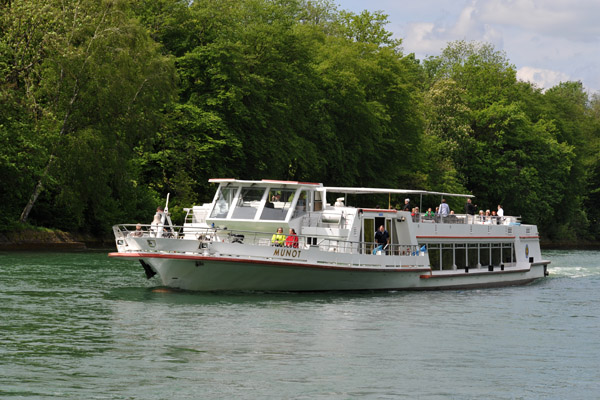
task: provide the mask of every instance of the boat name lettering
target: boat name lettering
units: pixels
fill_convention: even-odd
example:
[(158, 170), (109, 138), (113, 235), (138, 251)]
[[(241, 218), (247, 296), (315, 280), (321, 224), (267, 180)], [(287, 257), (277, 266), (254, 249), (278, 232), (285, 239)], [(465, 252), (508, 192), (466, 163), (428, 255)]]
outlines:
[(291, 249), (276, 248), (274, 251), (273, 256), (292, 257), (296, 258), (300, 256), (301, 250)]

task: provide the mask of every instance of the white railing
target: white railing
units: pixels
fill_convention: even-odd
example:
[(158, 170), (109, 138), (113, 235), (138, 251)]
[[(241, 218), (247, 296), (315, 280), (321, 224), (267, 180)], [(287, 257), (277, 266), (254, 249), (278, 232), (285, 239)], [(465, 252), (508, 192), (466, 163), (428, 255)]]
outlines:
[(116, 238), (139, 237), (148, 237), (157, 238), (155, 237), (173, 238), (177, 239), (183, 237), (182, 231), (184, 227), (180, 226), (170, 226), (162, 224), (157, 225), (151, 224), (122, 224), (113, 226), (113, 231)]
[[(389, 244), (384, 248), (373, 242), (358, 242), (311, 235), (309, 241), (306, 236), (298, 235), (298, 241), (289, 241), (283, 240), (283, 244), (273, 240), (273, 234), (263, 232), (221, 229), (217, 228), (191, 228), (187, 226), (159, 227), (151, 225), (122, 224), (114, 226), (113, 230), (117, 239), (134, 238), (161, 238), (178, 240), (185, 239), (208, 243), (216, 242), (221, 243), (235, 243), (258, 246), (267, 246), (284, 247), (305, 249), (313, 247), (318, 247), (320, 251), (349, 254), (358, 254), (404, 256), (410, 256), (419, 255), (422, 250), (420, 246), (408, 244)], [(284, 235), (286, 239), (289, 237)]]
[(422, 223), (432, 223), (455, 224), (467, 224), (490, 225), (520, 225), (520, 217), (510, 216), (501, 217), (497, 216), (485, 215), (452, 214), (445, 216), (438, 215), (432, 216), (427, 216), (424, 214), (417, 214), (412, 216), (413, 222)]

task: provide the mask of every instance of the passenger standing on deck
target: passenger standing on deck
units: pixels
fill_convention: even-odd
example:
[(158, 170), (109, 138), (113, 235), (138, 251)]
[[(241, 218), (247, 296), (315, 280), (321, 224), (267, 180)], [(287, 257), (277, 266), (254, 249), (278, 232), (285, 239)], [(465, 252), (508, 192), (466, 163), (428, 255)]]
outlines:
[(378, 245), (374, 251), (374, 255), (379, 250), (386, 250), (386, 254), (387, 252), (386, 248), (389, 243), (389, 234), (383, 225), (381, 225), (375, 235), (375, 240)]
[(298, 237), (294, 229), (290, 228), (289, 233), (285, 241), (285, 246), (288, 247), (298, 248)]
[(472, 204), (472, 202), (471, 198), (468, 198), (465, 207), (465, 213), (468, 215), (475, 215), (476, 211), (477, 205)]
[(498, 224), (502, 224), (504, 220), (504, 211), (501, 205), (499, 203), (497, 207)]
[(164, 213), (164, 210), (160, 205), (157, 209), (152, 222), (151, 223), (151, 232), (155, 235), (153, 236), (161, 237), (162, 235), (162, 217)]
[(445, 217), (449, 215), (450, 211), (450, 209), (445, 199), (442, 199), (439, 208), (439, 215), (440, 213), (441, 217)]
[(411, 210), (410, 200), (411, 199), (407, 198), (405, 199), (405, 203), (402, 209), (402, 211), (406, 211), (410, 212)]
[(272, 245), (275, 246), (283, 246), (285, 242), (287, 236), (283, 234), (283, 228), (279, 227), (276, 234), (273, 234), (271, 241)]

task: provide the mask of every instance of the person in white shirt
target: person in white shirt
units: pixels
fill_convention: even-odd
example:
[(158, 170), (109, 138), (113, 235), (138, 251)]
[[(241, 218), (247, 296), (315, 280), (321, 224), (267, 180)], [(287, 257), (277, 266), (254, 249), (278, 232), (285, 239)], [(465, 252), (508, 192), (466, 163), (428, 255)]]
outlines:
[(504, 216), (504, 212), (502, 206), (500, 205), (498, 205), (497, 208), (498, 209), (497, 214), (499, 217), (503, 217)]
[(442, 199), (439, 208), (439, 214), (443, 217), (445, 217), (449, 215), (450, 211), (448, 204), (447, 204), (445, 199)]

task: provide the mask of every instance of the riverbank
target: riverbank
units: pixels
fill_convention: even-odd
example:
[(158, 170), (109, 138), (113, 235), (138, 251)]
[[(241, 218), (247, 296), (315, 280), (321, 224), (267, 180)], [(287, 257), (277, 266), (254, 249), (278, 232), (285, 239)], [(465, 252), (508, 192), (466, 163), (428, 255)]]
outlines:
[(600, 242), (582, 241), (578, 242), (568, 241), (557, 242), (547, 241), (540, 241), (540, 246), (542, 250), (600, 250)]
[(101, 238), (90, 235), (71, 233), (58, 230), (40, 229), (23, 229), (0, 233), (0, 250), (6, 250), (13, 251), (17, 250), (32, 251), (65, 251), (78, 250), (105, 249), (114, 247), (114, 241), (112, 237)]

